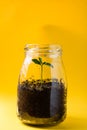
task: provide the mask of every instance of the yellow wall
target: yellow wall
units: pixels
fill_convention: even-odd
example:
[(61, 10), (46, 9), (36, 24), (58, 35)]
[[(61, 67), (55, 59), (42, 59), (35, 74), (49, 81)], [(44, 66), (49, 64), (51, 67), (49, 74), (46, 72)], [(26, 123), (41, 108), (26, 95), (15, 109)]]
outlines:
[(63, 49), (63, 59), (66, 70), (67, 77), (68, 81), (68, 111), (71, 113), (77, 114), (81, 114), (87, 116), (87, 79), (86, 81), (87, 75), (87, 0), (32, 0), (1, 0), (0, 3), (0, 95), (7, 96), (15, 96), (16, 94), (17, 85), (18, 77), (23, 60), (24, 56), (24, 52), (23, 48), (26, 43), (57, 43), (61, 45)]

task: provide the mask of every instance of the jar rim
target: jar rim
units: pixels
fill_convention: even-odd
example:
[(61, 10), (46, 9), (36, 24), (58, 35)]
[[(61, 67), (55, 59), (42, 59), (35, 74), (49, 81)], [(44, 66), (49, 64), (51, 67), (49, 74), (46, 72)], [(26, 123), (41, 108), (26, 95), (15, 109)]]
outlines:
[(45, 51), (47, 53), (53, 53), (51, 52), (59, 53), (61, 56), (62, 52), (62, 49), (60, 45), (58, 44), (51, 43), (49, 44), (29, 44), (29, 43), (25, 45), (24, 49), (27, 53), (27, 51), (33, 52), (37, 52), (42, 53)]

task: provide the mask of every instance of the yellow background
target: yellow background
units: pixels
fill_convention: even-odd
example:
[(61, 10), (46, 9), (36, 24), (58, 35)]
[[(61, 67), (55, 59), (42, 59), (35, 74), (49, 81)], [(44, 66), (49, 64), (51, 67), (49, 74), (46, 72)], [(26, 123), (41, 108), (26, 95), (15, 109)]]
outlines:
[[(87, 75), (87, 0), (31, 0), (0, 0), (0, 130), (4, 130), (9, 129), (9, 130), (30, 129), (43, 129), (41, 128), (35, 128), (27, 126), (22, 125), (19, 121), (16, 116), (16, 94), (18, 78), (20, 70), (24, 57), (24, 47), (26, 43), (57, 43), (61, 45), (63, 50), (63, 60), (65, 67), (67, 78), (68, 84), (68, 88), (67, 119), (62, 124), (49, 128), (52, 129), (81, 129), (87, 129), (87, 124), (86, 126), (87, 118), (87, 79), (86, 81)], [(44, 129), (49, 129), (48, 127)]]

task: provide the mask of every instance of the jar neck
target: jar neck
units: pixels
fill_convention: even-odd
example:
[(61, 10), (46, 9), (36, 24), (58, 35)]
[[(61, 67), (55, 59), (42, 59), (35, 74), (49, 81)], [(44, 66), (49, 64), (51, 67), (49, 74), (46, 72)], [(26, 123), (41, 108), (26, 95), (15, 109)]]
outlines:
[(27, 56), (28, 55), (32, 55), (36, 54), (43, 55), (50, 55), (61, 56), (62, 55), (62, 51), (61, 46), (60, 46), (57, 44), (27, 44), (24, 49)]

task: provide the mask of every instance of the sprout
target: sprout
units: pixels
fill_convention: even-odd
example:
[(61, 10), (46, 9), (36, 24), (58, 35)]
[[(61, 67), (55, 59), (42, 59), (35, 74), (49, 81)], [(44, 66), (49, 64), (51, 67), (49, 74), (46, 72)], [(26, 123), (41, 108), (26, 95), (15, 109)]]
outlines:
[(43, 59), (39, 57), (38, 59), (32, 59), (32, 61), (36, 64), (40, 65), (41, 67), (41, 84), (43, 80), (43, 65), (46, 65), (53, 68), (53, 65), (47, 62), (43, 62), (42, 60)]

